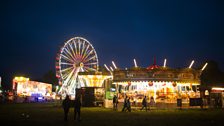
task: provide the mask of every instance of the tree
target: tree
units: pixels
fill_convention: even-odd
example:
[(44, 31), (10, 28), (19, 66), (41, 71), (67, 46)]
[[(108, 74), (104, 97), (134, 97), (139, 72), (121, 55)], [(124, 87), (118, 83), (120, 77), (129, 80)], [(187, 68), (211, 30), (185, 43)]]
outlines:
[(52, 84), (53, 92), (58, 84), (58, 80), (55, 75), (55, 72), (53, 70), (49, 70), (46, 74), (45, 73), (42, 79), (43, 82)]
[(213, 61), (209, 61), (206, 70), (205, 68), (200, 77), (201, 81), (201, 85), (206, 86), (211, 86), (215, 84), (222, 83), (224, 82), (224, 73), (219, 69), (218, 64), (217, 62)]

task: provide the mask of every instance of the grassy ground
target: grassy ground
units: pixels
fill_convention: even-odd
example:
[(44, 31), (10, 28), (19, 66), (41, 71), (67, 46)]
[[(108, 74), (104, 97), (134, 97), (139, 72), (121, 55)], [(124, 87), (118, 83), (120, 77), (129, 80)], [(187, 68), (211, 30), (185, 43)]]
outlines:
[[(89, 108), (81, 108), (82, 114), (81, 112), (82, 122), (77, 122), (73, 120), (73, 108), (70, 110), (68, 123), (63, 121), (63, 111), (61, 107), (58, 107), (51, 103), (33, 103), (27, 104), (0, 104), (0, 123), (9, 125), (38, 126), (52, 125), (57, 126), (72, 126), (76, 125), (85, 126), (144, 126), (170, 126), (174, 125), (187, 126), (193, 126), (191, 125), (199, 126), (199, 125), (203, 126), (207, 125), (208, 126), (224, 126), (224, 110), (205, 110), (197, 109), (179, 110), (175, 109), (169, 110), (152, 110), (147, 112), (143, 111), (136, 110), (131, 112), (127, 112), (113, 111), (110, 109), (101, 108), (97, 107)], [(26, 118), (27, 114), (30, 117)]]

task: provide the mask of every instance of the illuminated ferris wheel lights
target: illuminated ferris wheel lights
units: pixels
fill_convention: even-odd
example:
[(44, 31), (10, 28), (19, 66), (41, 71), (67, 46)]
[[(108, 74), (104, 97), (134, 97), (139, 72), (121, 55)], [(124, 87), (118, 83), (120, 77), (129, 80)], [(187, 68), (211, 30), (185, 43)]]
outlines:
[(65, 42), (62, 48), (60, 48), (60, 53), (56, 59), (57, 59), (56, 64), (57, 67), (56, 68), (58, 77), (60, 77), (59, 80), (63, 87), (59, 92), (67, 92), (70, 94), (74, 94), (75, 92), (75, 88), (77, 88), (79, 83), (77, 79), (78, 75), (78, 72), (93, 71), (97, 71), (98, 69), (98, 58), (95, 50), (89, 41), (81, 37), (74, 37), (76, 38), (72, 38)]
[(194, 63), (194, 61), (193, 59), (189, 67), (190, 69)]

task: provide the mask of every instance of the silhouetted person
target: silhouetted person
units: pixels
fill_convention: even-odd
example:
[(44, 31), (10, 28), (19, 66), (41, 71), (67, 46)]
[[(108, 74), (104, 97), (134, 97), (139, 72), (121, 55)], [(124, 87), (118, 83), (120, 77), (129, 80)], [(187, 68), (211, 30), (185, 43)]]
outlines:
[(153, 97), (154, 96), (151, 96), (150, 101), (150, 106), (154, 106), (155, 105), (155, 101)]
[(133, 104), (135, 108), (137, 106), (137, 102), (135, 97), (133, 100)]
[(118, 99), (116, 95), (114, 95), (113, 100), (113, 109), (116, 110), (117, 110)]
[(145, 96), (142, 101), (142, 108), (139, 110), (143, 110), (145, 108), (147, 112), (147, 103), (146, 96)]
[(124, 99), (124, 103), (123, 107), (122, 112), (126, 110), (124, 109), (127, 109), (127, 95)]
[(77, 116), (77, 120), (80, 121), (81, 121), (80, 115), (81, 113), (81, 109), (80, 111), (81, 107), (81, 103), (80, 96), (77, 96), (75, 100), (74, 107), (74, 119), (75, 121)]
[[(24, 101), (24, 103), (27, 103), (28, 101), (28, 96), (25, 96)], [(35, 101), (36, 101), (36, 100), (35, 99)]]
[(131, 107), (130, 98), (128, 98), (127, 101), (127, 109), (130, 113), (131, 111)]
[(67, 121), (68, 114), (70, 106), (70, 100), (68, 95), (65, 96), (67, 97), (63, 100), (62, 104), (64, 111), (64, 121)]

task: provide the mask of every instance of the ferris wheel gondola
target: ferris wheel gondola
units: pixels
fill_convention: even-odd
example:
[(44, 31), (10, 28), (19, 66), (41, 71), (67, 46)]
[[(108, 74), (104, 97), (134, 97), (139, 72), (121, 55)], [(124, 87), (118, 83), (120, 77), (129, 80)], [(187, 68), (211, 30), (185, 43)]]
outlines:
[(81, 37), (74, 37), (76, 38), (72, 38), (64, 43), (64, 44), (61, 48), (59, 54), (57, 55), (56, 62), (56, 75), (59, 80), (59, 84), (63, 85), (62, 86), (59, 92), (59, 93), (73, 95), (75, 94), (75, 89), (80, 87), (81, 86), (78, 79), (78, 72), (82, 72), (97, 71), (98, 69), (98, 59), (97, 54), (94, 48), (91, 43), (87, 40)]

